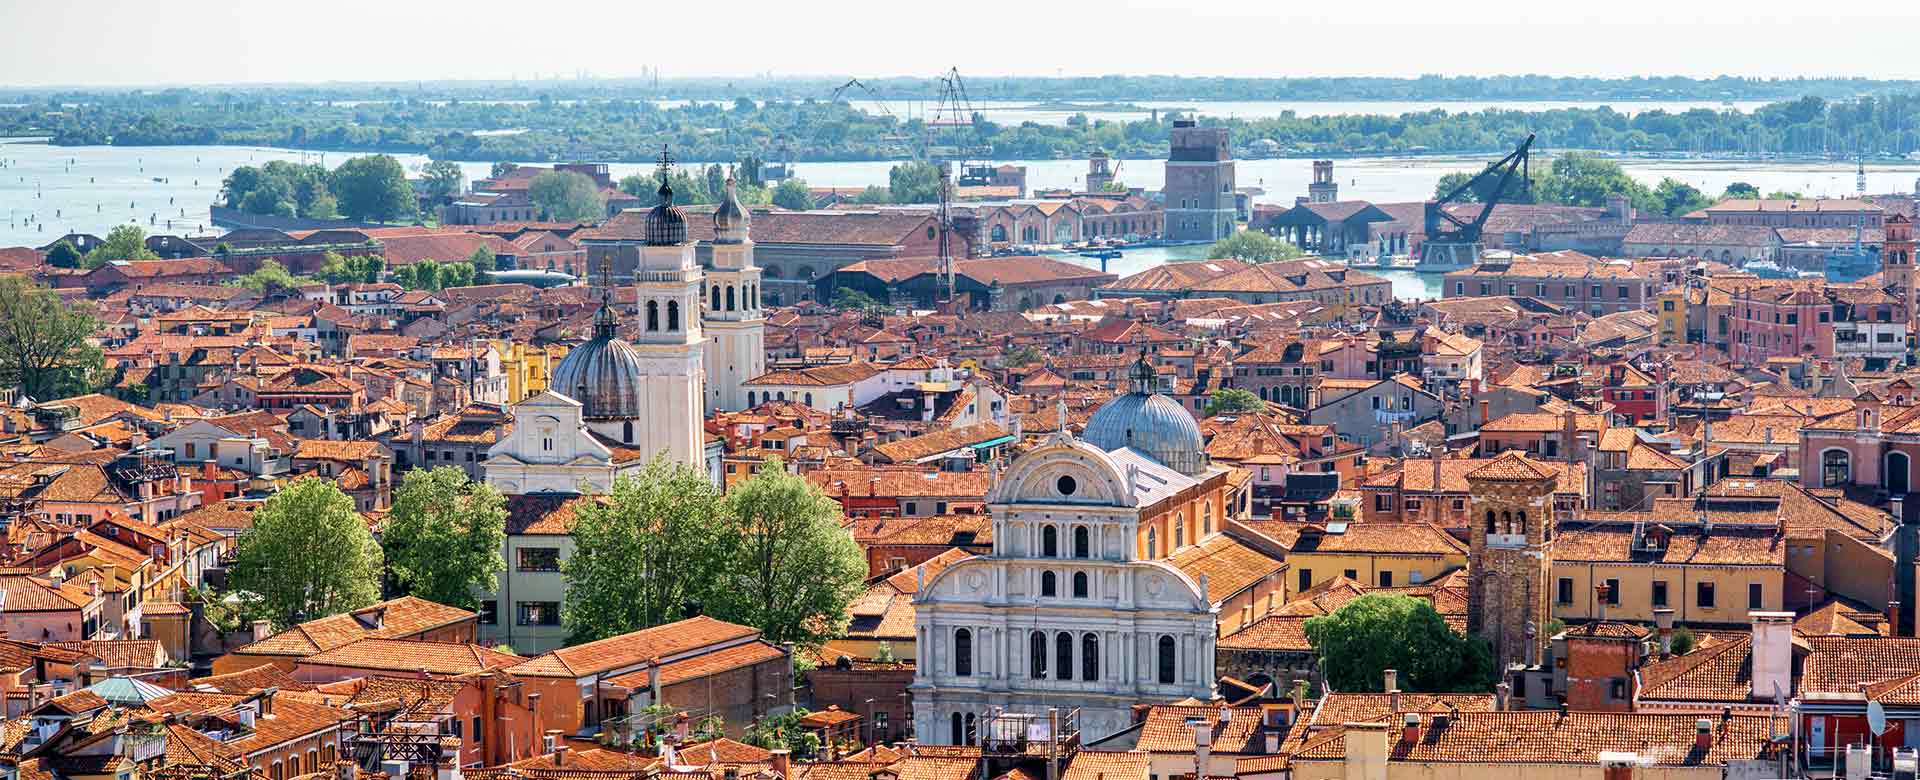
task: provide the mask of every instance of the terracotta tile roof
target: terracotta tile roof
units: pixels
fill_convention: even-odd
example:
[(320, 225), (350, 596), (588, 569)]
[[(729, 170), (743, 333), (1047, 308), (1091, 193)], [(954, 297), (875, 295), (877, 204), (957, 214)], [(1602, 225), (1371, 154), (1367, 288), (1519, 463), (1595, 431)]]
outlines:
[(4, 596), (4, 603), (6, 612), (51, 612), (83, 610), (101, 598), (90, 594), (86, 588), (70, 582), (57, 583), (45, 578), (17, 573), (0, 573), (0, 595)]
[(848, 469), (822, 468), (808, 472), (807, 478), (819, 486), (828, 497), (839, 498), (843, 493), (852, 496), (955, 498), (983, 501), (992, 481), (992, 475), (985, 471), (954, 472), (911, 470), (891, 468)]
[(1263, 578), (1284, 569), (1283, 563), (1225, 534), (1216, 534), (1177, 552), (1167, 560), (1197, 582), (1206, 582), (1208, 600), (1217, 603), (1222, 602)]
[(1549, 468), (1517, 451), (1507, 451), (1492, 459), (1488, 463), (1465, 474), (1466, 479), (1504, 482), (1513, 481), (1532, 481), (1546, 479), (1558, 479), (1561, 475), (1558, 470)]
[(1060, 780), (1146, 780), (1150, 771), (1150, 757), (1143, 753), (1128, 751), (1115, 751), (1084, 749), (1072, 756), (1066, 768), (1060, 775)]
[(1334, 533), (1322, 526), (1312, 526), (1302, 529), (1292, 548), (1292, 554), (1331, 553), (1339, 554), (1358, 553), (1422, 555), (1466, 555), (1467, 547), (1438, 526), (1422, 522), (1346, 522), (1344, 532)]
[[(1261, 752), (1262, 748), (1261, 709), (1257, 707), (1190, 706), (1169, 704), (1149, 706), (1136, 743), (1136, 751), (1192, 754), (1195, 749), (1194, 728), (1188, 722), (1198, 720), (1212, 724), (1213, 736), (1212, 750), (1216, 754)], [(1223, 708), (1230, 716), (1225, 724), (1219, 723)]]
[[(220, 751), (224, 757), (239, 759), (281, 744), (335, 730), (357, 716), (349, 711), (303, 700), (296, 695), (275, 695), (272, 704), (275, 716), (256, 718), (254, 730), (246, 736), (223, 743)], [(180, 714), (219, 714), (223, 717), (231, 717), (231, 709), (243, 701), (246, 697), (214, 693), (179, 693), (148, 702), (148, 707), (156, 712)]]
[(1793, 630), (1797, 636), (1808, 637), (1840, 636), (1857, 637), (1877, 637), (1883, 635), (1879, 628), (1871, 627), (1849, 615), (1839, 601), (1831, 601), (1821, 607), (1806, 614), (1795, 621)]
[[(660, 666), (660, 681), (663, 686), (711, 676), (764, 663), (784, 657), (785, 652), (779, 647), (765, 641), (757, 641), (731, 646), (680, 660), (668, 662)], [(648, 683), (646, 669), (607, 679), (610, 683), (636, 689), (645, 688)]]
[[(766, 210), (750, 209), (753, 239), (759, 245), (788, 244), (825, 244), (875, 246), (895, 246), (911, 242), (934, 219), (928, 214), (870, 211), (803, 211)], [(645, 237), (646, 209), (629, 209), (616, 214), (597, 227), (579, 231), (573, 237), (584, 244), (599, 241), (642, 241)], [(696, 241), (711, 241), (713, 237), (712, 219), (688, 218), (688, 239)]]
[[(873, 448), (878, 454), (895, 463), (908, 463), (971, 445), (1003, 438), (1010, 434), (1007, 430), (991, 421), (954, 428), (948, 428), (917, 436), (877, 445)], [(954, 408), (959, 408), (961, 404), (956, 403)]]
[(1753, 695), (1751, 672), (1751, 637), (1738, 637), (1733, 639), (1712, 642), (1695, 648), (1687, 654), (1650, 662), (1642, 666), (1640, 696), (1644, 700), (1707, 703), (1747, 703)]
[(508, 515), (506, 533), (513, 535), (564, 535), (569, 534), (577, 512), (586, 502), (602, 500), (594, 497), (563, 494), (526, 494), (506, 496)]
[(1803, 664), (1797, 694), (1809, 698), (1854, 698), (1859, 696), (1863, 685), (1920, 672), (1920, 638), (1900, 638), (1810, 637), (1805, 640), (1812, 650)]
[(575, 677), (627, 667), (654, 659), (677, 655), (715, 644), (735, 641), (759, 635), (757, 629), (720, 621), (704, 615), (558, 650), (541, 655), (511, 668), (511, 673), (520, 676), (556, 677)]
[[(1397, 488), (1408, 493), (1434, 493), (1432, 459), (1405, 459), (1399, 465), (1362, 479), (1361, 487)], [(1441, 493), (1467, 494), (1471, 491), (1467, 477), (1469, 473), (1494, 462), (1495, 458), (1445, 458), (1441, 464)], [(1582, 484), (1585, 464), (1575, 463), (1532, 461), (1533, 465), (1549, 471), (1558, 470), (1556, 493), (1578, 493)]]
[[(1423, 728), (1418, 742), (1403, 743), (1396, 728), (1378, 737), (1387, 743), (1391, 762), (1477, 764), (1596, 765), (1602, 752), (1633, 753), (1653, 766), (1723, 766), (1729, 762), (1755, 760), (1765, 755), (1775, 734), (1787, 732), (1785, 716), (1735, 714), (1715, 721), (1710, 747), (1703, 751), (1695, 746), (1696, 714), (1674, 714), (1576, 712), (1565, 715), (1551, 711), (1485, 712), (1463, 712), (1442, 728)], [(1346, 727), (1338, 727), (1308, 740), (1294, 756), (1294, 763), (1344, 760)]]
[(861, 361), (851, 363), (795, 369), (773, 370), (749, 380), (745, 384), (754, 385), (815, 386), (833, 386), (849, 384), (872, 377), (880, 372), (880, 368)]
[(1109, 285), (1110, 289), (1171, 291), (1191, 289), (1198, 284), (1245, 270), (1251, 266), (1243, 261), (1229, 259), (1165, 263), (1123, 278)]
[[(1329, 693), (1316, 701), (1310, 717), (1313, 724), (1329, 726), (1353, 722), (1376, 722), (1389, 721), (1397, 715), (1407, 713), (1446, 713), (1451, 711), (1481, 713), (1496, 711), (1495, 695), (1469, 693), (1443, 694), (1400, 693), (1398, 710), (1392, 706), (1394, 697), (1386, 693)], [(1392, 726), (1399, 726), (1399, 722), (1391, 722)]]
[(275, 688), (285, 691), (312, 691), (313, 685), (298, 680), (282, 668), (271, 664), (267, 664), (236, 672), (191, 679), (188, 684), (191, 690), (209, 689), (215, 692), (231, 694), (244, 694), (258, 689)]
[(365, 638), (306, 657), (301, 664), (334, 666), (368, 670), (406, 672), (423, 672), (441, 675), (458, 675), (515, 665), (526, 661), (522, 657), (493, 651), (478, 645), (470, 644), (382, 638)]
[(1657, 550), (1635, 549), (1633, 526), (1623, 523), (1607, 523), (1595, 525), (1564, 524), (1554, 542), (1554, 558), (1563, 561), (1657, 564), (1784, 567), (1786, 562), (1785, 537), (1772, 528), (1716, 524), (1709, 533), (1700, 525), (1676, 524), (1665, 548)]
[(335, 615), (306, 622), (238, 649), (235, 654), (293, 656), (303, 658), (368, 638), (406, 638), (438, 628), (476, 618), (476, 613), (410, 596), (404, 596), (346, 614)]

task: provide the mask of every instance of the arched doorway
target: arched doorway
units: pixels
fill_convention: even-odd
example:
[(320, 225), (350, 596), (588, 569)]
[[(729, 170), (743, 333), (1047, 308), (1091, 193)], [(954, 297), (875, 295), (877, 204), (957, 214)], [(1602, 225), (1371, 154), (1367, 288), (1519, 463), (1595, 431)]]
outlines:
[(1890, 494), (1897, 495), (1903, 495), (1910, 490), (1910, 458), (1905, 452), (1888, 452), (1885, 458), (1883, 480), (1883, 485)]

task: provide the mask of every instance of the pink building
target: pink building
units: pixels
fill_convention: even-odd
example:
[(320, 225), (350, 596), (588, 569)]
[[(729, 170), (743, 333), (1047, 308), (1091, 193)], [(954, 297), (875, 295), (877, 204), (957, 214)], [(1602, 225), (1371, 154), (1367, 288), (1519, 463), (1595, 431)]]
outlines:
[(1838, 415), (1810, 424), (1801, 430), (1800, 484), (1811, 487), (1879, 487), (1895, 495), (1905, 494), (1914, 483), (1914, 464), (1920, 460), (1920, 406), (1915, 406), (1916, 389), (1902, 378), (1885, 387), (1886, 399), (1869, 392), (1859, 395), (1853, 414)]
[(1820, 280), (1784, 280), (1739, 287), (1732, 291), (1729, 343), (1730, 357), (1736, 362), (1758, 364), (1771, 357), (1833, 357), (1833, 307)]

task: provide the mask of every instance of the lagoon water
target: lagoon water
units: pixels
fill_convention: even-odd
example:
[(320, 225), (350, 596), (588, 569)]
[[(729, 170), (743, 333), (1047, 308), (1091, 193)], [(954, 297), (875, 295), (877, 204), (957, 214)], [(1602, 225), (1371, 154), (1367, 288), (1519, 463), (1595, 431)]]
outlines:
[[(218, 195), (221, 181), (235, 167), (279, 160), (320, 162), (332, 166), (354, 155), (253, 147), (193, 146), (165, 147), (56, 147), (31, 139), (0, 139), (0, 246), (44, 245), (71, 231), (103, 234), (115, 224), (136, 223), (152, 233), (201, 234), (212, 230), (207, 207)], [(1628, 173), (1650, 185), (1670, 176), (1715, 194), (1734, 181), (1746, 181), (1765, 191), (1786, 190), (1815, 195), (1850, 195), (1854, 189), (1854, 167), (1846, 162), (1670, 160), (1623, 159)], [(1341, 198), (1392, 202), (1430, 198), (1437, 178), (1448, 172), (1478, 170), (1494, 155), (1467, 157), (1366, 157), (1337, 160), (1336, 172)], [(1304, 159), (1257, 159), (1237, 162), (1239, 185), (1264, 188), (1263, 202), (1288, 203), (1305, 191), (1312, 163)], [(797, 163), (795, 172), (812, 186), (857, 188), (885, 184), (893, 161)], [(1027, 166), (1029, 188), (1081, 187), (1086, 164), (1083, 160), (1003, 161)], [(1914, 192), (1920, 163), (1872, 163), (1867, 168), (1869, 192)], [(1155, 190), (1164, 184), (1164, 163), (1159, 160), (1120, 160), (1117, 178), (1132, 186)], [(653, 170), (647, 163), (612, 164), (614, 178)], [(487, 176), (489, 162), (461, 163), (470, 180)], [(424, 155), (395, 155), (412, 172), (429, 162)]]

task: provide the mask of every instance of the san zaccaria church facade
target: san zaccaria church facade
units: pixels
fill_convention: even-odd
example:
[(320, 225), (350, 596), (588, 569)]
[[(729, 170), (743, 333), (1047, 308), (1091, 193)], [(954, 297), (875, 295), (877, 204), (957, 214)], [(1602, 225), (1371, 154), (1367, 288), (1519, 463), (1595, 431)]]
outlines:
[(1222, 531), (1228, 510), (1228, 472), (1207, 462), (1196, 422), (1177, 402), (1154, 391), (1149, 367), (1130, 392), (1097, 411), (1080, 437), (1059, 432), (1013, 462), (987, 495), (994, 525), (992, 553), (954, 563), (922, 583), (915, 598), (918, 665), (912, 687), (915, 738), (923, 744), (967, 744), (975, 741), (978, 726), (1000, 712), (1042, 715), (1050, 708), (1080, 710), (1079, 730), (1090, 739), (1127, 728), (1133, 704), (1211, 698), (1214, 689), (1216, 617), (1204, 577), (1197, 580), (1164, 560), (1178, 550)]

